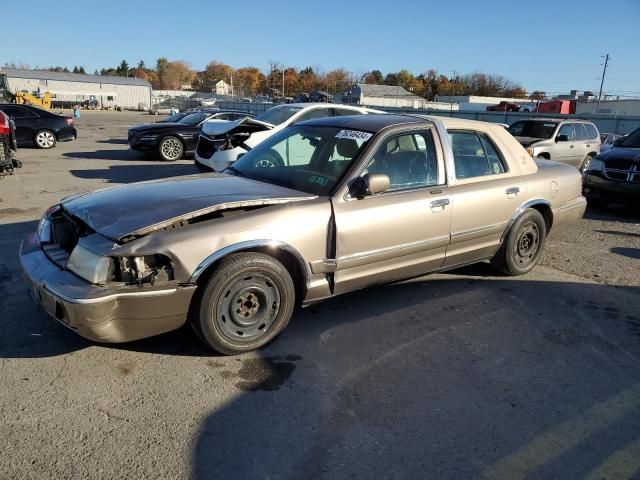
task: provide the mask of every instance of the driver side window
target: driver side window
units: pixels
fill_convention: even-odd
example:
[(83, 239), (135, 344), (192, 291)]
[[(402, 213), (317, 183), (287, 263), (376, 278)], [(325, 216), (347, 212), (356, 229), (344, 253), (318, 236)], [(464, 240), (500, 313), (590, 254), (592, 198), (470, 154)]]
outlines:
[(438, 184), (438, 163), (432, 133), (428, 130), (398, 134), (389, 138), (379, 147), (366, 169), (365, 173), (378, 173), (387, 175), (390, 180), (390, 187), (388, 191), (398, 191), (424, 187), (434, 186)]
[(313, 119), (329, 117), (330, 113), (329, 108), (323, 108), (316, 108), (308, 111), (302, 114), (299, 118), (295, 120), (295, 123), (303, 122), (304, 121)]

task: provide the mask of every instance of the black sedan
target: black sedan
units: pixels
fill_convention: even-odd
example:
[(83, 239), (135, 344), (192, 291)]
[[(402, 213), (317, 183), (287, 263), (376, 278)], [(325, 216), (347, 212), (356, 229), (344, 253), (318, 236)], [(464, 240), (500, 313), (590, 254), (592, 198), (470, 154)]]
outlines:
[(610, 203), (625, 203), (636, 206), (640, 200), (640, 127), (628, 135), (615, 141), (612, 148), (591, 159), (584, 170), (583, 183), (584, 194), (591, 206), (598, 207), (603, 207)]
[(49, 149), (54, 147), (58, 141), (63, 142), (77, 139), (77, 132), (74, 126), (72, 117), (60, 115), (31, 105), (5, 104), (0, 104), (0, 110), (2, 111), (14, 121), (16, 138), (18, 146), (34, 145), (39, 148), (45, 149)]
[(192, 113), (181, 118), (175, 122), (162, 122), (138, 125), (129, 129), (128, 136), (128, 142), (131, 149), (149, 154), (156, 154), (164, 161), (174, 161), (194, 152), (200, 133), (202, 124), (209, 120), (237, 120), (247, 117), (252, 117), (254, 115), (246, 112), (227, 110), (217, 110), (215, 111), (201, 111)]

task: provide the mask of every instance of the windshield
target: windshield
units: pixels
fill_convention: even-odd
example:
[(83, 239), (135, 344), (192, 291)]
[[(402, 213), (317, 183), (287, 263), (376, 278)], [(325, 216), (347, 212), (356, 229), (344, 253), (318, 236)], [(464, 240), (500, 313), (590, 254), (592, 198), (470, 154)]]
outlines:
[(212, 114), (208, 112), (196, 112), (185, 116), (185, 117), (181, 118), (178, 122), (179, 123), (187, 125), (196, 125), (209, 117)]
[(511, 125), (508, 130), (513, 136), (528, 137), (544, 139), (548, 139), (551, 138), (558, 124), (552, 122), (534, 121), (518, 121)]
[(622, 139), (619, 144), (620, 146), (630, 148), (640, 148), (640, 127)]
[(157, 123), (170, 123), (177, 122), (189, 114), (185, 113), (175, 113), (177, 114), (170, 115), (158, 121)]
[(243, 156), (224, 172), (320, 196), (327, 195), (338, 185), (346, 171), (357, 158), (365, 145), (373, 135), (372, 133), (324, 126), (292, 126), (264, 141)]
[(255, 117), (258, 120), (269, 123), (273, 125), (278, 125), (284, 122), (294, 115), (294, 114), (302, 109), (299, 107), (285, 106), (280, 106), (274, 107)]

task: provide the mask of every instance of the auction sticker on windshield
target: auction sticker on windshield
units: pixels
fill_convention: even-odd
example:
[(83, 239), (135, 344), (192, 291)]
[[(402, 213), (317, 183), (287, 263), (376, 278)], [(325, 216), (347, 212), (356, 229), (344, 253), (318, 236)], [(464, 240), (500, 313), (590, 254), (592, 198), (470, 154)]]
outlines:
[(335, 138), (344, 139), (349, 139), (365, 141), (369, 140), (373, 135), (372, 133), (360, 131), (350, 130), (341, 130), (336, 136)]

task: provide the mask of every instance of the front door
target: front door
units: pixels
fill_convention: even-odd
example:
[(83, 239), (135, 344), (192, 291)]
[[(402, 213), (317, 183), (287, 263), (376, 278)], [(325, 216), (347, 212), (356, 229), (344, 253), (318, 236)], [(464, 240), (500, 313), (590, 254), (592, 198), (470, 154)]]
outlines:
[(448, 188), (444, 184), (444, 166), (435, 146), (432, 133), (428, 128), (391, 134), (382, 141), (359, 174), (373, 173), (386, 174), (390, 180), (390, 189), (386, 192), (361, 198), (339, 198), (334, 200), (334, 210), (336, 230), (336, 269), (334, 274), (335, 294), (342, 293), (369, 285), (422, 274), (440, 268), (443, 264), (449, 239), (451, 215), (451, 202)]
[[(574, 164), (576, 156), (576, 144), (573, 126), (571, 123), (566, 123), (561, 125), (556, 135), (555, 141), (556, 141), (555, 145), (552, 149), (551, 160)], [(558, 141), (558, 137), (565, 136), (567, 137), (567, 141)]]

